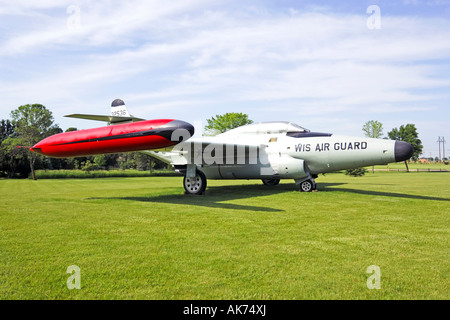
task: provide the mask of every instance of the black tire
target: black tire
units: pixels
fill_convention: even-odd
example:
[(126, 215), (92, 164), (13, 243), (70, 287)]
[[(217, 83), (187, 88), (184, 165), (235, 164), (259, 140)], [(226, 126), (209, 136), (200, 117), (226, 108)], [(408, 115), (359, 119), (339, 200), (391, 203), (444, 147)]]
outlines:
[(315, 188), (315, 184), (313, 180), (304, 180), (300, 185), (300, 191), (303, 192), (312, 192)]
[(183, 180), (183, 184), (185, 191), (189, 194), (198, 195), (202, 194), (205, 190), (207, 185), (207, 181), (206, 177), (204, 173), (198, 170), (196, 172), (196, 176), (192, 178), (189, 178), (185, 176)]
[(262, 179), (263, 184), (267, 186), (274, 186), (279, 184), (280, 180), (281, 179)]

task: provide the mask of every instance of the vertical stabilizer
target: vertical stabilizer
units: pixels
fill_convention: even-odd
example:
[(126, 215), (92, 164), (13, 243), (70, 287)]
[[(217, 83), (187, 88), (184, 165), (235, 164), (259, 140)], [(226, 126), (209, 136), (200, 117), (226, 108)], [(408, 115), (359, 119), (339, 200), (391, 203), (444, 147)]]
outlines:
[(112, 103), (111, 106), (111, 116), (118, 117), (131, 117), (123, 100), (119, 99), (115, 99)]

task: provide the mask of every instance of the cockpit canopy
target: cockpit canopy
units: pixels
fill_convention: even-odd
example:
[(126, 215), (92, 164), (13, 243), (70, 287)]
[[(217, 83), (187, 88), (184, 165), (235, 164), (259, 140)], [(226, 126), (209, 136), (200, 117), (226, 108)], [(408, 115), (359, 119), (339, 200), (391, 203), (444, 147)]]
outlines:
[(306, 133), (311, 131), (296, 124), (286, 121), (274, 121), (272, 122), (263, 122), (251, 124), (239, 127), (228, 131), (222, 134), (225, 134), (269, 134), (294, 133)]

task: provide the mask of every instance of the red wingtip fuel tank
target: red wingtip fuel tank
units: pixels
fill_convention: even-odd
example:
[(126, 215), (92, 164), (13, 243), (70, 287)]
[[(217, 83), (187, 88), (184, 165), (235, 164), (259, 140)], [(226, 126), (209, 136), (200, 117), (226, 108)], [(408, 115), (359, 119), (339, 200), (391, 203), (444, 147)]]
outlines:
[(90, 129), (61, 133), (45, 138), (29, 149), (32, 151), (50, 157), (61, 158), (86, 156), (99, 154), (137, 151), (163, 148), (172, 146), (191, 137), (194, 133), (194, 127), (190, 124), (184, 121), (169, 119), (160, 119), (156, 120), (149, 120)]

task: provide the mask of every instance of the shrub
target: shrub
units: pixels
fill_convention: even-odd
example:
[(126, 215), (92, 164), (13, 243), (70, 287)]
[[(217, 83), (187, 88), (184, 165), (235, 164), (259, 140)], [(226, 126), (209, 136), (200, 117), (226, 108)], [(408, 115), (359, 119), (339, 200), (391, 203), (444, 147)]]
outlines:
[(347, 169), (345, 172), (346, 175), (348, 175), (356, 177), (363, 176), (368, 171), (364, 168), (355, 168), (353, 169)]
[(90, 172), (98, 169), (98, 166), (94, 163), (89, 160), (87, 160), (82, 168), (82, 170), (86, 172)]

